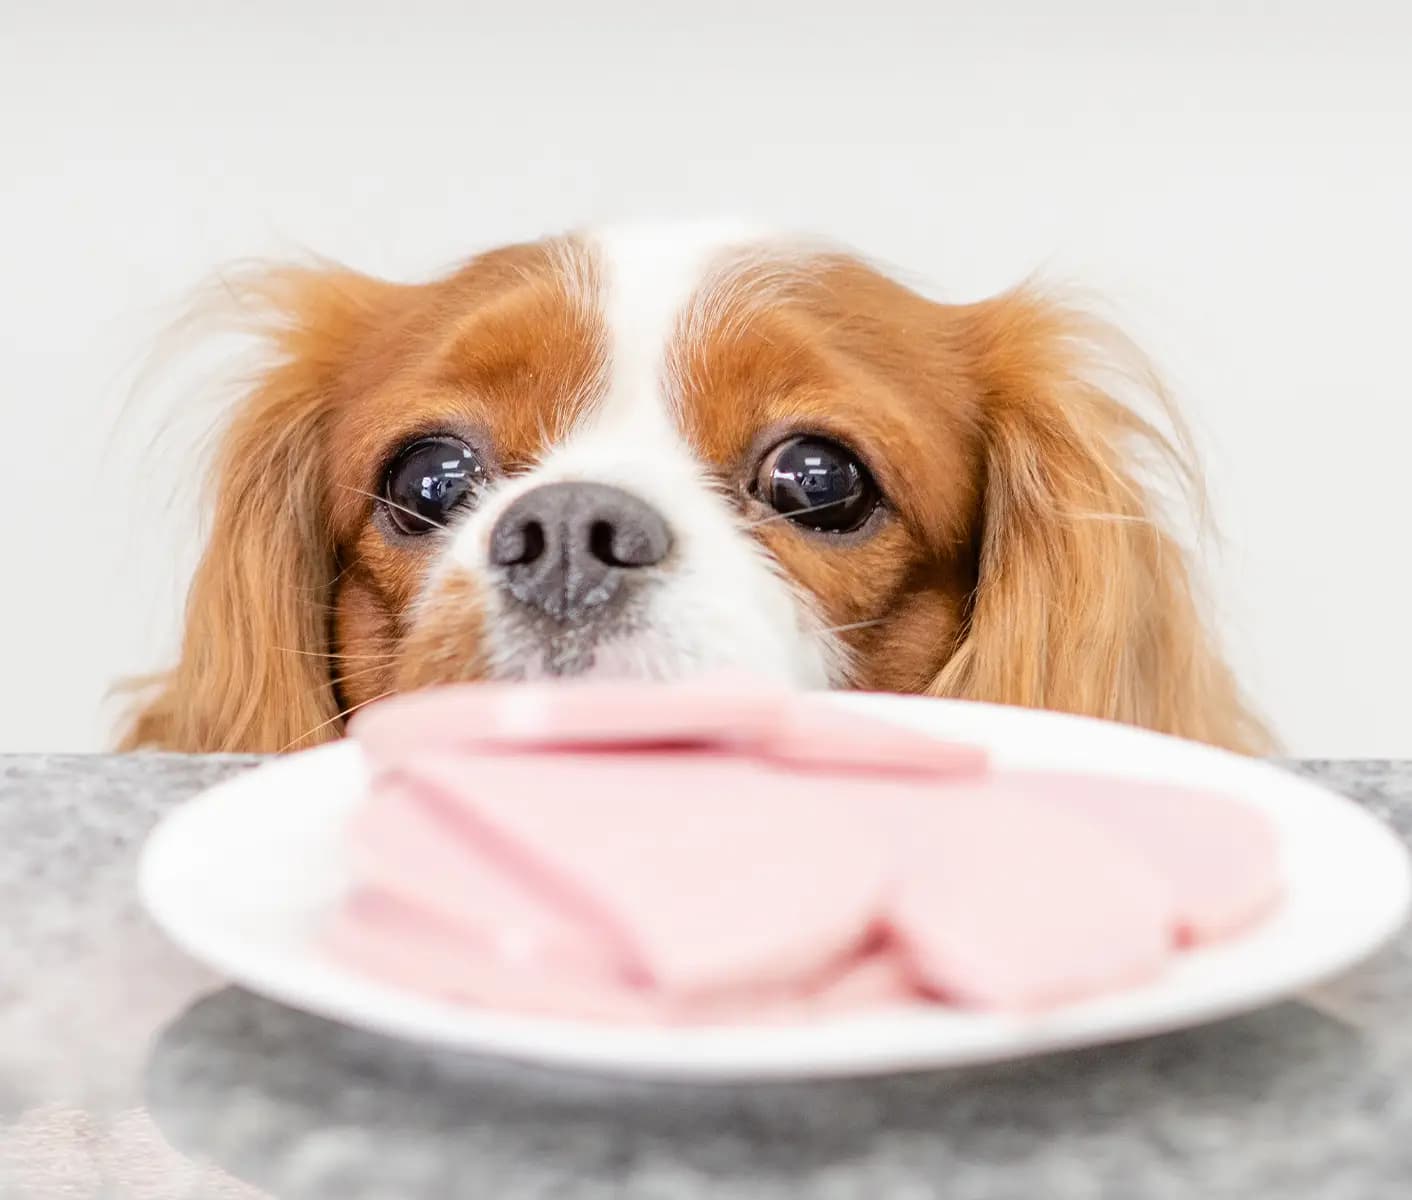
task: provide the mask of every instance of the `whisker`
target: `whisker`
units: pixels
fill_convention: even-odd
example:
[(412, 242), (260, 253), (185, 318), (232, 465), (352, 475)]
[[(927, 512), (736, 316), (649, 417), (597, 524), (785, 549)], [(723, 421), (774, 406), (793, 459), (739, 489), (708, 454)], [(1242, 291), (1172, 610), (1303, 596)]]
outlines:
[(794, 513), (776, 513), (771, 516), (746, 524), (745, 529), (749, 531), (764, 525), (813, 513), (848, 502), (851, 497), (844, 497), (837, 500), (823, 503)]
[(833, 634), (877, 626), (886, 623), (886, 618), (877, 618), (829, 627), (819, 631), (820, 635)]
[(392, 501), (384, 496), (347, 485), (339, 484), (341, 488), (366, 497), (385, 505), (403, 512), (440, 530), (446, 530), (450, 527), (443, 523), (437, 522), (410, 508)]
[(384, 661), (398, 657), (396, 652), (372, 655), (350, 655), (328, 652), (306, 650), (281, 646), (273, 648), (279, 651), (303, 656), (345, 661), (374, 660)]
[(310, 594), (321, 594), (333, 587), (350, 571), (356, 567), (362, 565), (363, 560), (361, 556), (353, 559), (345, 565), (325, 584), (312, 587), (296, 587), (295, 591)]
[(340, 684), (375, 673), (386, 670), (389, 665), (385, 663), (376, 663), (371, 666), (365, 666), (332, 679), (324, 686), (336, 687)]
[(361, 708), (393, 694), (396, 689), (389, 689), (366, 700), (347, 708), (301, 734), (281, 748), (280, 753), (283, 753), (295, 745), (323, 729), (350, 715)]

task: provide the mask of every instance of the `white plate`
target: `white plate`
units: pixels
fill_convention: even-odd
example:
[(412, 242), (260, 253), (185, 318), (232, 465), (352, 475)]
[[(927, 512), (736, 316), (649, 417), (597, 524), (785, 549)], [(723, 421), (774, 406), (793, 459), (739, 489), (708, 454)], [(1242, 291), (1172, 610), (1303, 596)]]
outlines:
[(141, 893), (156, 922), (187, 952), (252, 991), (338, 1021), (417, 1041), (546, 1063), (622, 1074), (711, 1080), (865, 1074), (976, 1063), (1120, 1039), (1183, 1027), (1263, 1005), (1344, 969), (1385, 941), (1402, 922), (1409, 901), (1409, 866), (1402, 844), (1382, 824), (1351, 802), (1274, 767), (1190, 743), (1104, 722), (1005, 707), (909, 698), (853, 695), (835, 699), (930, 732), (985, 744), (1004, 765), (1081, 768), (1223, 789), (1261, 807), (1278, 827), (1288, 896), (1279, 913), (1252, 933), (1231, 943), (1183, 954), (1151, 985), (1029, 1018), (922, 1008), (882, 1011), (790, 1027), (627, 1028), (518, 1017), (442, 1003), (380, 985), (323, 960), (312, 947), (317, 930), (348, 885), (339, 852), (341, 824), (366, 787), (359, 747), (346, 741), (281, 759), (220, 784), (169, 815), (148, 841), (141, 864)]

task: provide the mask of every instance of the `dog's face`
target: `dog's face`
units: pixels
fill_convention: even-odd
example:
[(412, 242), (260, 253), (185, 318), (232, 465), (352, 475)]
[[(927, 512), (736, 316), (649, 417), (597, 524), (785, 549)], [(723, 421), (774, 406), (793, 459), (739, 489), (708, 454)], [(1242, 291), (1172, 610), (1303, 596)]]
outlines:
[(886, 304), (893, 324), (907, 295), (853, 264), (679, 231), (672, 237), (627, 231), (514, 250), (473, 264), (415, 317), (416, 337), (394, 336), (379, 377), (350, 388), (328, 431), (338, 576), (333, 595), (340, 695), (350, 706), (393, 689), (454, 680), (596, 673), (668, 678), (716, 667), (742, 668), (808, 687), (852, 685), (918, 691), (949, 657), (974, 579), (978, 400), (959, 361), (947, 373), (948, 393), (919, 405), (914, 387), (922, 362), (885, 362), (853, 314)]
[(449, 681), (602, 675), (666, 678), (731, 667), (802, 685), (959, 695), (1088, 711), (1237, 744), (1247, 719), (1194, 614), (1180, 551), (1160, 531), (1130, 467), (1129, 438), (1160, 446), (1156, 434), (1088, 377), (1089, 329), (1068, 314), (1022, 293), (971, 306), (936, 305), (850, 257), (720, 229), (666, 228), (577, 235), (490, 252), (439, 283), (399, 287), (347, 272), (284, 271), (262, 279), (259, 296), (281, 316), (269, 333), (278, 356), (225, 435), (215, 529), (192, 592), (183, 661), (139, 717), (128, 744), (269, 750), (337, 733), (343, 713), (389, 692)]

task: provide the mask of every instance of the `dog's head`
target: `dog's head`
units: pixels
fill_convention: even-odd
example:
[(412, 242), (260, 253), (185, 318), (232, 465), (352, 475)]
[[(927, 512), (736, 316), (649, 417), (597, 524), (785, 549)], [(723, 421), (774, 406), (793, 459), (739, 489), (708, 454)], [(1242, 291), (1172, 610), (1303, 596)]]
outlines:
[(1244, 748), (1261, 737), (1199, 622), (1181, 551), (1162, 529), (1137, 469), (1144, 449), (1168, 453), (1169, 443), (1104, 387), (1106, 332), (1027, 292), (962, 307), (934, 304), (849, 256), (731, 230), (667, 228), (576, 235), (489, 252), (442, 281), (407, 287), (337, 270), (283, 270), (258, 279), (274, 361), (235, 413), (221, 447), (214, 529), (191, 591), (182, 658), (140, 707), (126, 743), (186, 749), (276, 750), (338, 734), (343, 713), (391, 691), (455, 680), (608, 674), (664, 678), (732, 666), (798, 684), (951, 695), (1088, 712)]

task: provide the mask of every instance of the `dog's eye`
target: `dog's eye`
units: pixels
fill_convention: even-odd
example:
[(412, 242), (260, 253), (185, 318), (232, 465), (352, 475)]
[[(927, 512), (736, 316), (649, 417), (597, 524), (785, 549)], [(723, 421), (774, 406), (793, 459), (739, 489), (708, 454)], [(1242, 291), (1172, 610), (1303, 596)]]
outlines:
[(785, 441), (770, 452), (761, 463), (753, 489), (760, 498), (795, 523), (817, 531), (844, 532), (859, 528), (875, 510), (880, 498), (878, 488), (864, 466), (846, 448), (823, 438), (801, 436)]
[(421, 439), (404, 448), (390, 466), (383, 485), (383, 496), (387, 513), (393, 524), (404, 534), (418, 535), (444, 525), (449, 514), (458, 507), (471, 502), (485, 479), (484, 468), (474, 451), (463, 442), (449, 437)]

